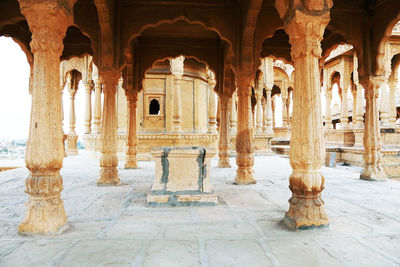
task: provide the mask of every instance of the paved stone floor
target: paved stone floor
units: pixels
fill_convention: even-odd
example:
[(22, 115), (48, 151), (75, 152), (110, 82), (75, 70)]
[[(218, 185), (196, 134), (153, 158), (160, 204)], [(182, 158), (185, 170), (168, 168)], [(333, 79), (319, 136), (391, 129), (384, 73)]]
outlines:
[[(219, 195), (220, 204), (212, 207), (195, 207), (147, 208), (144, 203), (155, 174), (154, 162), (139, 162), (140, 169), (124, 171), (122, 161), (119, 170), (123, 185), (116, 187), (96, 187), (99, 166), (98, 161), (84, 155), (65, 158), (63, 171), (64, 185), (63, 197), (70, 228), (60, 236), (33, 237), (17, 235), (17, 227), (24, 215), (24, 207), (27, 197), (24, 191), (24, 181), (28, 171), (23, 168), (0, 173), (0, 266), (93, 266), (102, 265), (127, 266), (322, 266), (400, 266), (400, 181), (370, 182), (358, 180), (360, 168), (353, 167), (323, 168), (327, 186), (323, 193), (331, 225), (323, 229), (304, 230), (295, 232), (287, 229), (281, 222), (288, 207), (289, 192), (288, 179), (291, 169), (287, 158), (276, 156), (259, 156), (255, 158), (255, 168), (256, 185), (238, 186), (232, 184), (235, 176), (235, 167), (229, 169), (216, 169), (216, 159), (212, 161), (211, 177), (215, 192)], [(231, 157), (231, 165), (235, 166), (235, 159)]]

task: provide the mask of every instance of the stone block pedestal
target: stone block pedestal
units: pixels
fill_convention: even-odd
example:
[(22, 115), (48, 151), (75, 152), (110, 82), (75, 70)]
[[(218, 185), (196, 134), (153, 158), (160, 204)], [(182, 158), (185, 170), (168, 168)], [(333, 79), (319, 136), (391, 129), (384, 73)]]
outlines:
[(151, 206), (168, 205), (174, 206), (179, 205), (190, 205), (194, 204), (203, 205), (216, 205), (218, 202), (218, 196), (213, 193), (209, 178), (210, 166), (210, 160), (215, 154), (215, 150), (207, 149), (200, 147), (163, 147), (161, 148), (154, 148), (151, 153), (155, 159), (156, 171), (156, 178), (150, 192), (147, 197), (147, 205)]

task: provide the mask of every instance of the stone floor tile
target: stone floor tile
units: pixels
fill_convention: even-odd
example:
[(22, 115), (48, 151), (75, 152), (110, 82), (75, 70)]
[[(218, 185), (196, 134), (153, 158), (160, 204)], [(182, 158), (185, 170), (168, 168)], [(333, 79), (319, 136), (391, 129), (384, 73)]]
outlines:
[(4, 257), (0, 262), (0, 266), (51, 266), (51, 261), (61, 253), (69, 248), (73, 245), (73, 241), (69, 240), (49, 240), (43, 239), (41, 240), (35, 240), (27, 241), (20, 246), (12, 252)]
[(299, 239), (277, 240), (270, 240), (266, 241), (272, 253), (278, 260), (282, 266), (344, 266), (344, 264), (338, 259), (334, 257), (329, 254), (322, 248), (316, 243), (310, 239), (305, 238), (300, 240)]
[(400, 235), (394, 236), (382, 236), (368, 237), (364, 237), (363, 240), (370, 244), (372, 246), (377, 248), (395, 258), (399, 261), (399, 265), (400, 263)]
[(179, 267), (193, 267), (200, 266), (200, 256), (198, 241), (167, 240), (153, 240), (150, 241), (144, 256), (143, 263), (143, 267), (154, 267), (158, 266)]
[(141, 239), (154, 238), (159, 237), (162, 228), (160, 225), (145, 223), (115, 223), (112, 227), (107, 233), (106, 238), (115, 239)]
[(102, 240), (84, 240), (80, 241), (67, 252), (62, 258), (59, 263), (59, 267), (64, 266), (68, 267), (73, 266), (130, 266), (138, 256), (143, 242), (136, 240), (114, 240), (104, 239)]
[(127, 209), (122, 215), (119, 220), (119, 222), (124, 223), (132, 223), (136, 222), (151, 223), (176, 223), (187, 222), (192, 221), (192, 216), (190, 212), (187, 208), (174, 208), (176, 209), (168, 208), (156, 208), (148, 207), (150, 208), (138, 209), (140, 210), (132, 209)]
[(166, 226), (165, 237), (171, 239), (175, 238), (184, 239), (194, 239), (198, 238), (207, 239), (211, 238), (236, 239), (245, 239), (258, 238), (259, 234), (253, 226), (248, 223), (227, 223), (222, 222), (218, 223), (210, 223), (188, 224), (172, 224)]
[(251, 240), (206, 240), (205, 243), (205, 249), (208, 257), (208, 261), (209, 267), (234, 266), (240, 267), (245, 266), (249, 266), (256, 267), (273, 266), (271, 261), (267, 258), (263, 250), (257, 241)]
[(340, 255), (340, 259), (344, 262), (349, 266), (398, 266), (396, 263), (392, 262), (383, 256), (367, 247), (353, 238), (324, 238), (320, 238), (326, 247), (328, 251), (332, 251), (332, 254)]

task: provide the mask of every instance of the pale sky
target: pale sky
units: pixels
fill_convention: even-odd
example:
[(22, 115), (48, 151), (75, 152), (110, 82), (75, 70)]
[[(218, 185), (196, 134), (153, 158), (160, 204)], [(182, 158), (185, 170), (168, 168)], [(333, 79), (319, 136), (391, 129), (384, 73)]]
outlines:
[[(27, 61), (25, 54), (21, 49), (18, 44), (8, 37), (0, 37), (0, 127), (0, 139), (27, 139), (29, 131), (29, 127), (31, 103), (31, 96), (29, 93), (29, 79), (30, 67)], [(76, 117), (76, 132), (81, 135), (83, 132), (84, 96), (84, 89), (81, 82), (75, 99)], [(64, 131), (68, 134), (69, 122), (69, 95), (67, 90), (64, 90), (63, 98), (64, 108)]]

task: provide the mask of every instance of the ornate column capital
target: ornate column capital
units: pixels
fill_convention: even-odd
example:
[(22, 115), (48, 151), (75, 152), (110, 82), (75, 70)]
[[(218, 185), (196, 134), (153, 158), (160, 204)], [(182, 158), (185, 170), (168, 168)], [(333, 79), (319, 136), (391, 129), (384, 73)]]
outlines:
[(236, 74), (236, 78), (237, 92), (238, 97), (243, 96), (250, 96), (251, 94), (251, 89), (250, 91), (251, 84), (254, 79), (254, 74), (245, 72), (244, 72)]
[(136, 106), (136, 105), (138, 98), (138, 92), (136, 91), (130, 91), (126, 90), (125, 93), (126, 96), (129, 104), (132, 105)]
[(368, 76), (370, 77), (366, 77), (360, 80), (360, 84), (365, 88), (364, 95), (365, 93), (365, 99), (374, 97), (378, 99), (380, 94), (379, 89), (385, 81), (385, 77), (383, 76)]
[(33, 54), (40, 52), (52, 53), (57, 56), (61, 55), (63, 48), (63, 39), (69, 26), (73, 24), (73, 19), (72, 8), (76, 0), (59, 1), (31, 0), (19, 0), (21, 12), (26, 18), (31, 32), (33, 33), (30, 45), (32, 49)]
[(291, 55), (293, 59), (310, 55), (311, 54), (320, 59), (322, 51), (320, 43), (323, 37), (324, 30), (330, 19), (330, 14), (329, 10), (325, 11), (321, 14), (316, 15), (311, 15), (297, 9), (294, 13), (294, 17), (286, 24), (285, 29), (289, 36), (289, 41), (291, 44)]
[(119, 81), (120, 76), (120, 72), (116, 69), (112, 68), (104, 68), (100, 70), (99, 71), (99, 75), (100, 73), (99, 79), (102, 84), (106, 85), (104, 89), (103, 87), (104, 92), (102, 93), (106, 93), (115, 94), (117, 90), (117, 86)]

